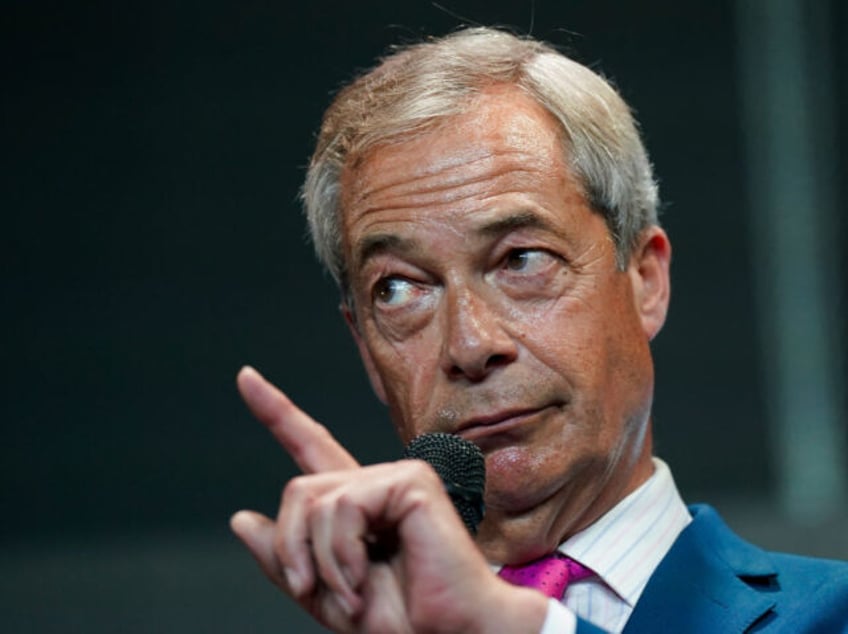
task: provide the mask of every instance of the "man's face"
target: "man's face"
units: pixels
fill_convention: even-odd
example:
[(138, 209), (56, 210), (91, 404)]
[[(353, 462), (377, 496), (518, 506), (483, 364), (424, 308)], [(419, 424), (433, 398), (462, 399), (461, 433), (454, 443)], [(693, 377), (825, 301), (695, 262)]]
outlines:
[(480, 533), (494, 559), (516, 556), (505, 543), (522, 539), (525, 532), (547, 535), (552, 545), (593, 520), (645, 479), (651, 472), (648, 420), (654, 382), (648, 342), (662, 324), (667, 300), (668, 242), (660, 228), (650, 229), (625, 272), (616, 268), (614, 245), (602, 217), (591, 210), (563, 158), (561, 133), (549, 113), (513, 88), (499, 88), (482, 95), (470, 111), (427, 135), (372, 150), (342, 176), (343, 234), (355, 312), (354, 332), (375, 391), (386, 402), (403, 441), (431, 431), (454, 432), (478, 444), (485, 454), (487, 471), (487, 516)]

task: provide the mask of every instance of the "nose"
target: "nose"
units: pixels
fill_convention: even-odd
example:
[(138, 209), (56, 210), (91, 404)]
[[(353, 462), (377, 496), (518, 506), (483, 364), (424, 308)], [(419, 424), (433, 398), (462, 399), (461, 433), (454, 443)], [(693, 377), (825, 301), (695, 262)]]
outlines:
[(448, 293), (445, 312), (444, 335), (442, 358), (443, 369), (450, 379), (464, 379), (474, 382), (482, 381), (494, 370), (509, 364), (516, 360), (518, 353), (517, 343), (504, 327), (503, 318), (487, 300), (467, 288)]

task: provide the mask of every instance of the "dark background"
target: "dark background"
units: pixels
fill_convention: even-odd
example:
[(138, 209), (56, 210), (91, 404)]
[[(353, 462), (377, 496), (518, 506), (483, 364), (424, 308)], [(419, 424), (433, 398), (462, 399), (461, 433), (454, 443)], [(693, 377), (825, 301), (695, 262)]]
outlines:
[[(366, 462), (395, 458), (399, 451), (382, 408), (372, 396), (337, 307), (336, 292), (313, 258), (296, 196), (322, 112), (335, 88), (395, 43), (447, 32), (463, 23), (504, 24), (559, 45), (612, 78), (637, 113), (661, 183), (663, 219), (674, 247), (672, 311), (654, 347), (658, 379), (655, 418), (658, 453), (670, 463), (686, 500), (712, 501), (747, 535), (768, 545), (839, 557), (848, 556), (843, 524), (786, 528), (773, 508), (775, 469), (770, 453), (753, 283), (733, 4), (727, 1), (555, 2), (286, 2), (212, 0), (180, 3), (4, 2), (2, 12), (2, 335), (0, 586), (0, 627), (4, 632), (313, 631), (265, 583), (227, 531), (228, 515), (243, 506), (274, 512), (281, 487), (294, 472), (292, 463), (240, 404), (233, 376), (245, 362), (257, 366)], [(834, 46), (839, 122), (837, 174), (845, 174), (846, 47)], [(832, 33), (839, 43), (848, 13), (834, 0)], [(842, 254), (840, 283), (845, 287), (846, 257)], [(840, 209), (848, 199), (841, 184)]]

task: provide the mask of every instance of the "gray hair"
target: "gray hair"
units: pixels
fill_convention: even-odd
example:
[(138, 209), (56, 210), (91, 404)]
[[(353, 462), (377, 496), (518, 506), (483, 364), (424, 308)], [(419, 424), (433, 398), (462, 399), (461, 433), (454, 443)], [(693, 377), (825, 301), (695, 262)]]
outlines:
[(565, 158), (582, 186), (590, 207), (603, 216), (615, 245), (617, 264), (623, 271), (643, 229), (657, 223), (658, 196), (651, 165), (628, 106), (605, 79), (546, 44), (491, 28), (468, 28), (443, 37), (396, 50), (373, 69), (342, 89), (326, 112), (302, 192), (310, 233), (318, 258), (333, 276), (345, 296), (349, 290), (342, 243), (340, 179), (343, 170), (376, 146), (408, 138), (432, 130), (449, 117), (461, 114), (476, 95), (492, 85), (507, 84), (517, 86), (551, 113), (563, 127)]

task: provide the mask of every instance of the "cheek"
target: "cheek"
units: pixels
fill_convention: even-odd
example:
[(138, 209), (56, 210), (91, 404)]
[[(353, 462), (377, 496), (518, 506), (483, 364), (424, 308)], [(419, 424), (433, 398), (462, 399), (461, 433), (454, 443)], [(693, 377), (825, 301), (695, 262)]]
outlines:
[(629, 426), (640, 426), (647, 417), (652, 398), (653, 388), (653, 365), (647, 340), (639, 325), (638, 320), (632, 311), (628, 314), (626, 310), (622, 312), (615, 328), (611, 328), (604, 334), (604, 361), (598, 360), (599, 375), (596, 379), (601, 386), (599, 406), (603, 408), (605, 419), (610, 422), (605, 434), (612, 436), (611, 443), (617, 436), (621, 441), (630, 436)]
[(641, 403), (650, 392), (652, 381), (652, 368), (648, 347), (634, 310), (628, 303), (627, 289), (615, 287), (605, 297), (593, 296), (590, 301), (580, 297), (563, 298), (525, 322), (529, 336), (525, 339), (532, 352), (543, 364), (568, 381), (574, 402), (574, 407), (582, 412), (580, 420), (595, 427), (590, 433), (605, 438), (615, 432), (606, 421), (623, 421), (634, 409), (641, 409)]
[(604, 339), (607, 335), (606, 330), (599, 321), (602, 316), (596, 313), (591, 306), (577, 298), (558, 298), (558, 300), (536, 310), (525, 313), (521, 322), (519, 337), (536, 357), (546, 366), (573, 384), (574, 388), (586, 389), (593, 384), (602, 364)]
[(423, 427), (431, 408), (430, 399), (435, 393), (438, 368), (437, 346), (430, 344), (421, 336), (415, 336), (401, 343), (391, 343), (384, 341), (374, 348), (373, 357), (376, 368), (381, 377), (386, 393), (388, 403), (393, 421), (404, 442), (425, 431)]

